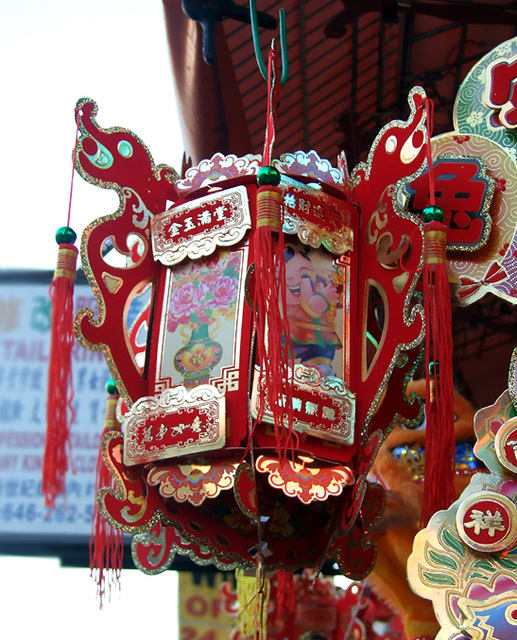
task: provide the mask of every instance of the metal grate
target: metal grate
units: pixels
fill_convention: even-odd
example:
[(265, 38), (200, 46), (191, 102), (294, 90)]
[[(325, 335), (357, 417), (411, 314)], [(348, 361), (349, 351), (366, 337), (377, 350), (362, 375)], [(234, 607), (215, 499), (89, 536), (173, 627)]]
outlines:
[[(258, 2), (258, 8), (276, 18), (281, 7), (286, 7), (290, 65), (290, 78), (282, 89), (277, 128), (276, 155), (288, 151), (315, 149), (322, 156), (333, 160), (343, 148), (352, 166), (365, 157), (373, 139), (381, 127), (390, 119), (407, 117), (407, 93), (414, 85), (422, 85), (435, 101), (435, 134), (452, 129), (452, 111), (454, 98), (460, 82), (475, 62), (500, 42), (516, 34), (515, 26), (458, 23), (416, 13), (376, 11), (360, 15), (347, 25), (345, 35), (337, 39), (327, 38), (323, 29), (332, 20), (337, 20), (344, 7), (340, 0), (321, 2), (314, 0), (286, 0), (282, 2)], [(226, 21), (224, 27), (243, 101), (254, 153), (261, 153), (265, 126), (266, 88), (256, 66), (249, 25)], [(267, 55), (270, 40), (277, 32), (263, 30), (261, 34), (263, 55)], [(435, 2), (439, 5), (486, 6), (485, 2), (457, 2)], [(509, 3), (504, 8), (515, 8), (517, 3)]]

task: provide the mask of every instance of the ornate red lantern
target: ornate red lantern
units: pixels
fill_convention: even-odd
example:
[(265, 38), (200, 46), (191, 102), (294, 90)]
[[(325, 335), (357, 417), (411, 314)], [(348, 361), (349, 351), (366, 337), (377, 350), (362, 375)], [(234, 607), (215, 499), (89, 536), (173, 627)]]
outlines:
[[(137, 535), (132, 549), (138, 565), (149, 573), (165, 569), (177, 550), (202, 563), (209, 561), (222, 568), (257, 566), (287, 570), (321, 566), (326, 556), (336, 557), (342, 572), (359, 579), (369, 571), (376, 551), (364, 538), (383, 501), (379, 487), (366, 483), (367, 472), (396, 413), (416, 421), (420, 404), (406, 402), (405, 384), (415, 369), (423, 333), (422, 310), (414, 295), (422, 261), (422, 228), (417, 217), (404, 213), (397, 200), (398, 187), (412, 179), (424, 163), (426, 135), (423, 91), (415, 88), (410, 95), (411, 114), (406, 122), (392, 122), (378, 134), (369, 157), (349, 177), (344, 156), (336, 168), (312, 151), (289, 154), (273, 162), (281, 177), (275, 195), (282, 216), (281, 237), (285, 260), (285, 313), (293, 359), (288, 381), (280, 381), (289, 392), (274, 399), (256, 367), (256, 314), (251, 305), (260, 253), (257, 243), (257, 177), (261, 158), (216, 155), (187, 170), (182, 179), (166, 165), (156, 166), (146, 146), (131, 132), (122, 128), (103, 129), (96, 124), (96, 104), (85, 98), (78, 103), (80, 137), (76, 168), (86, 180), (119, 193), (119, 211), (94, 221), (83, 233), (81, 252), (83, 267), (99, 302), (99, 316), (85, 309), (76, 318), (76, 333), (83, 346), (103, 351), (121, 396), (119, 415), (123, 430), (105, 435), (101, 450), (117, 488), (101, 490), (98, 503), (103, 516), (116, 529)], [(275, 411), (285, 418), (285, 426), (274, 425)]]

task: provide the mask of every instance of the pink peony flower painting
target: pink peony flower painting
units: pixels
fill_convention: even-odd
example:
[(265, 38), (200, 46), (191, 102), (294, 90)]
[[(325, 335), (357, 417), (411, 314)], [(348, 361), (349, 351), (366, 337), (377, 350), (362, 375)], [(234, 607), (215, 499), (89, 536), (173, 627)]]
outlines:
[(173, 279), (167, 319), (167, 328), (169, 332), (174, 333), (180, 325), (188, 326), (193, 330), (204, 324), (211, 325), (221, 318), (232, 320), (235, 316), (235, 307), (238, 295), (241, 260), (239, 255), (226, 252), (221, 252), (217, 258), (211, 257), (206, 260), (197, 262), (189, 269), (173, 274)]

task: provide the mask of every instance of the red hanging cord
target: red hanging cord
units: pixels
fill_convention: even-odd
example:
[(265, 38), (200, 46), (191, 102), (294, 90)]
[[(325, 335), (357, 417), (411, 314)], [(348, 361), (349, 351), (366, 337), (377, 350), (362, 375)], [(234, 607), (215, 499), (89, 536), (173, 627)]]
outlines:
[[(268, 58), (268, 96), (265, 139), (262, 166), (257, 177), (256, 228), (253, 235), (255, 267), (254, 307), (256, 311), (256, 350), (259, 373), (258, 415), (253, 428), (262, 420), (265, 412), (264, 399), (266, 394), (274, 426), (279, 458), (285, 459), (288, 449), (292, 450), (298, 438), (293, 429), (292, 398), (292, 386), (291, 382), (293, 359), (293, 353), (286, 307), (285, 241), (282, 231), (283, 221), (283, 192), (279, 185), (282, 176), (272, 165), (279, 86), (276, 71), (276, 53), (273, 42)], [(283, 425), (287, 417), (287, 429)]]
[(72, 175), (66, 228), (62, 226), (56, 233), (56, 240), (59, 245), (57, 265), (49, 291), (52, 302), (52, 311), (50, 345), (47, 396), (47, 427), (42, 474), (42, 491), (45, 497), (45, 505), (50, 509), (54, 509), (57, 496), (65, 493), (65, 477), (68, 469), (71, 445), (70, 440), (70, 429), (74, 419), (72, 365), (72, 350), (74, 342), (73, 309), (74, 284), (78, 251), (74, 245), (77, 235), (70, 226), (73, 181), (79, 136), (79, 119), (80, 113), (76, 112), (76, 131), (73, 158)]
[(274, 42), (273, 40), (268, 56), (268, 91), (267, 104), (266, 125), (262, 166), (265, 167), (271, 166), (272, 162), (272, 156), (276, 133), (276, 123), (277, 107), (279, 99), (279, 83), (277, 79), (277, 55)]
[(434, 119), (434, 102), (428, 98), (425, 98), (424, 105), (426, 112), (426, 120), (427, 138), (425, 148), (428, 167), (429, 193), (429, 206), (436, 206), (435, 183), (432, 155), (431, 141)]

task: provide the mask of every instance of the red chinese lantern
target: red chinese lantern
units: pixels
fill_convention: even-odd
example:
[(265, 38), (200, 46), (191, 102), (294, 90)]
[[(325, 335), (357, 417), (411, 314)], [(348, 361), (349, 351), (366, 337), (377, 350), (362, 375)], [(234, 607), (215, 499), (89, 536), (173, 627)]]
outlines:
[[(102, 129), (95, 121), (97, 106), (87, 98), (79, 102), (80, 138), (76, 168), (88, 182), (115, 189), (121, 201), (117, 212), (94, 221), (83, 233), (81, 252), (83, 267), (99, 302), (99, 316), (85, 309), (76, 318), (76, 333), (83, 346), (103, 351), (121, 397), (118, 414), (123, 431), (105, 434), (101, 450), (117, 487), (101, 490), (98, 503), (103, 516), (115, 529), (136, 535), (132, 551), (139, 567), (152, 573), (166, 568), (176, 551), (223, 568), (260, 566), (285, 570), (321, 566), (327, 556), (336, 558), (343, 573), (359, 579), (369, 571), (376, 553), (365, 537), (383, 502), (380, 488), (365, 481), (368, 471), (395, 414), (415, 421), (421, 406), (406, 402), (405, 384), (415, 370), (423, 331), (422, 308), (414, 296), (422, 262), (422, 229), (418, 217), (403, 212), (397, 201), (397, 188), (413, 179), (424, 163), (426, 134), (423, 90), (415, 88), (410, 95), (411, 114), (406, 122), (393, 121), (378, 134), (368, 159), (348, 175), (344, 156), (336, 168), (313, 151), (288, 154), (270, 163), (279, 175), (277, 185), (267, 184), (280, 223), (271, 233), (275, 251), (282, 246), (283, 271), (274, 274), (275, 285), (284, 291), (278, 310), (284, 327), (272, 343), (275, 327), (254, 309), (254, 293), (264, 285), (258, 264), (264, 261), (257, 238), (266, 215), (257, 182), (261, 158), (216, 155), (189, 169), (181, 179), (170, 167), (156, 165), (140, 138), (123, 128)], [(286, 353), (292, 365), (278, 374), (267, 369), (275, 350)], [(261, 339), (265, 366), (257, 367)]]

